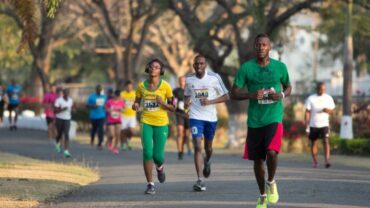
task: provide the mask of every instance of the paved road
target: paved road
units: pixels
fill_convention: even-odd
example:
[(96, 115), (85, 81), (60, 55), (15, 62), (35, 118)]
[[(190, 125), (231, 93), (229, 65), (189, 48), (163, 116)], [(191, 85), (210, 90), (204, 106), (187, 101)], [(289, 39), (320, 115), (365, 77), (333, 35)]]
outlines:
[[(41, 205), (41, 207), (120, 207), (181, 208), (220, 208), (255, 207), (256, 199), (258, 195), (257, 188), (254, 178), (251, 162), (241, 160), (240, 155), (222, 155), (215, 152), (215, 156), (212, 160), (212, 176), (206, 181), (207, 191), (198, 193), (192, 191), (192, 185), (196, 179), (192, 157), (187, 157), (182, 161), (177, 161), (175, 153), (166, 153), (166, 164), (167, 181), (163, 184), (157, 184), (157, 195), (149, 196), (143, 194), (146, 185), (141, 163), (141, 150), (135, 150), (116, 156), (105, 150), (99, 151), (87, 145), (73, 143), (71, 149), (73, 159), (65, 159), (60, 155), (55, 153), (52, 147), (47, 141), (45, 132), (26, 130), (19, 130), (15, 133), (0, 128), (0, 151), (10, 152), (39, 159), (57, 161), (77, 161), (98, 169), (101, 174), (101, 179), (95, 183), (84, 187), (58, 199), (53, 202)], [(289, 155), (282, 155), (277, 176), (281, 199), (279, 204), (269, 207), (294, 208), (361, 208), (370, 207), (370, 167), (355, 167), (336, 164), (330, 169), (312, 169), (309, 162)], [(354, 164), (356, 160), (349, 158)]]

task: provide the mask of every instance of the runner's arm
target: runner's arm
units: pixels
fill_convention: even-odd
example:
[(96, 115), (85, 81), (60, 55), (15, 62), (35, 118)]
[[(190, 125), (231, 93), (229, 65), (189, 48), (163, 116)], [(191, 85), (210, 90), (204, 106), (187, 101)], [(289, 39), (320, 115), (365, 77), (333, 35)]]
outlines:
[(283, 91), (279, 93), (273, 93), (268, 96), (273, 100), (279, 100), (284, 98), (290, 95), (291, 93), (292, 88), (291, 85), (283, 85)]
[(257, 90), (256, 92), (248, 93), (246, 92), (242, 89), (238, 87), (234, 84), (233, 86), (230, 94), (232, 99), (235, 100), (240, 100), (257, 99), (262, 99), (263, 97), (263, 91), (261, 90)]
[(157, 101), (161, 106), (167, 110), (172, 111), (170, 112), (174, 112), (175, 111), (175, 107), (173, 101), (173, 97), (167, 98), (167, 103), (163, 101), (161, 97), (159, 96), (157, 96)]
[(210, 105), (224, 102), (230, 99), (229, 94), (225, 94), (217, 98), (212, 100), (208, 100), (207, 98), (200, 99), (201, 104), (204, 105)]
[(138, 111), (140, 106), (141, 98), (142, 97), (135, 97), (135, 100), (132, 106), (132, 108), (134, 111)]
[(305, 117), (304, 117), (306, 129), (307, 128), (309, 127), (309, 123), (311, 111), (307, 109), (305, 111)]
[(188, 109), (191, 104), (192, 100), (191, 102), (191, 96), (185, 96), (184, 99), (184, 108), (187, 109)]

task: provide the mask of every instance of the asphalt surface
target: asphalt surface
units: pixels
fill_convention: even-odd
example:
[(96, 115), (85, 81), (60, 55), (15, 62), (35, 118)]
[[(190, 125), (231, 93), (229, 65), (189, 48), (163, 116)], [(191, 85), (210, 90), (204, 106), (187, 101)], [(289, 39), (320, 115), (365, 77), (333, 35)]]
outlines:
[[(54, 151), (53, 146), (47, 141), (46, 132), (20, 129), (12, 132), (7, 129), (0, 129), (0, 151), (18, 154), (38, 159), (61, 162), (76, 162), (98, 170), (101, 176), (100, 180), (95, 183), (86, 186), (60, 197), (50, 202), (44, 203), (39, 207), (132, 207), (139, 208), (144, 207), (157, 208), (224, 208), (255, 207), (256, 201), (259, 194), (253, 173), (252, 162), (242, 160), (240, 154), (218, 154), (216, 149), (212, 161), (212, 170), (211, 177), (206, 180), (207, 192), (193, 192), (192, 187), (196, 180), (195, 170), (192, 157), (186, 155), (182, 161), (177, 161), (177, 154), (173, 152), (166, 152), (165, 170), (167, 178), (165, 184), (159, 184), (156, 180), (156, 189), (157, 193), (153, 196), (143, 195), (146, 185), (144, 173), (142, 167), (141, 150), (137, 149), (114, 155), (106, 150), (100, 151), (89, 145), (78, 144), (73, 142), (70, 149), (73, 158), (66, 159)], [(312, 169), (310, 161), (303, 159), (296, 155), (283, 154), (280, 159), (276, 177), (280, 195), (280, 202), (276, 205), (269, 205), (269, 207), (294, 208), (361, 208), (370, 207), (370, 166), (358, 167), (356, 158), (348, 157), (341, 157), (346, 163), (334, 163), (331, 169), (326, 169), (321, 166), (317, 169)]]

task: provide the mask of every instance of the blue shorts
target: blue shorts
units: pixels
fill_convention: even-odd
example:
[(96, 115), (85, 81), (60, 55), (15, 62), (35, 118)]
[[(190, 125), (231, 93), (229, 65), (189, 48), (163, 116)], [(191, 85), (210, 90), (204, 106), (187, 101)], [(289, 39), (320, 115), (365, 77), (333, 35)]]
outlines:
[(215, 122), (206, 121), (193, 119), (190, 119), (190, 127), (193, 139), (201, 138), (204, 136), (205, 139), (209, 141), (212, 140), (213, 140), (216, 130), (217, 125), (217, 121)]

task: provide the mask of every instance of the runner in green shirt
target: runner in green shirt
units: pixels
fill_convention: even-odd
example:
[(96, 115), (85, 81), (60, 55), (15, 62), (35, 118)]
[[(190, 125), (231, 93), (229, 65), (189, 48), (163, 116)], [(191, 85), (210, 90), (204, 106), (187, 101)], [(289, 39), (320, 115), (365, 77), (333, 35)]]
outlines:
[[(285, 64), (268, 56), (271, 49), (271, 45), (269, 37), (265, 34), (259, 34), (255, 39), (255, 48), (257, 57), (244, 63), (240, 68), (237, 73), (231, 93), (231, 98), (238, 100), (249, 100), (248, 119), (247, 123), (248, 127), (247, 141), (245, 146), (244, 159), (254, 160), (254, 171), (261, 195), (258, 199), (257, 208), (266, 208), (268, 203), (274, 204), (278, 202), (279, 197), (276, 184), (274, 177), (277, 165), (277, 155), (280, 149), (283, 132), (282, 120), (283, 116), (283, 106), (282, 99), (291, 94), (291, 87), (288, 72)], [(265, 175), (264, 165), (266, 158), (268, 177), (266, 182)], [(242, 90), (246, 85), (248, 92)], [(267, 189), (267, 195), (265, 191), (265, 182)]]

